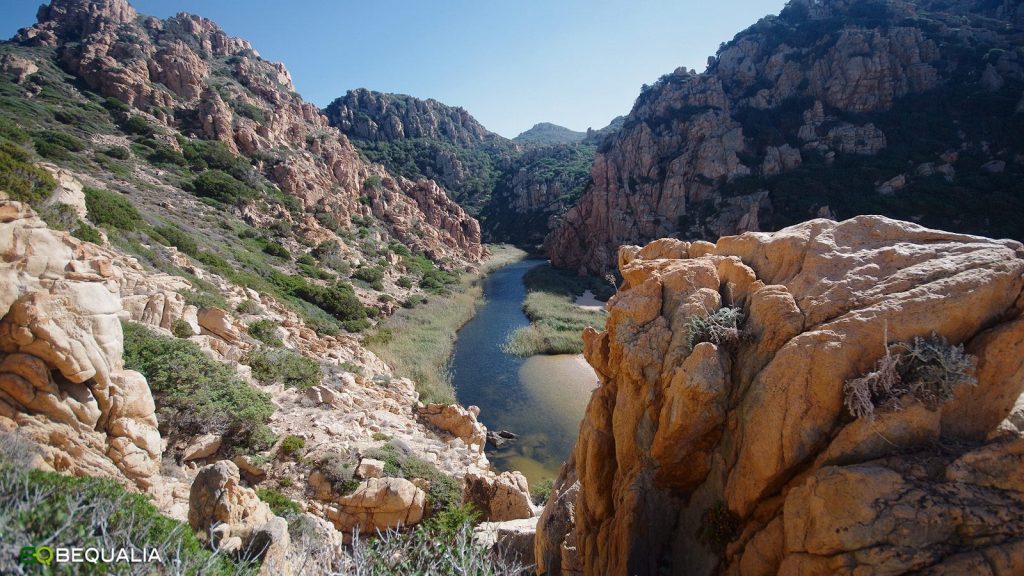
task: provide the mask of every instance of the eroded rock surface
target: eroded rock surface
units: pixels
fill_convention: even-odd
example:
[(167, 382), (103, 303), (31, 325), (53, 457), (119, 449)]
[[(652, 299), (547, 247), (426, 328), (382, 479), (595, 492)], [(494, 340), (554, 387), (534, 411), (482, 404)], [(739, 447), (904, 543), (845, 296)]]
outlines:
[[(609, 305), (607, 332), (585, 332), (585, 355), (602, 380), (587, 409), (574, 454), (563, 470), (538, 524), (537, 550), (538, 572), (602, 574), (795, 574), (1018, 573), (1024, 563), (1024, 494), (1021, 490), (1020, 456), (1024, 433), (1019, 414), (1024, 386), (1024, 250), (1020, 243), (947, 233), (875, 216), (842, 221), (815, 220), (774, 233), (749, 233), (710, 243), (661, 240), (642, 248), (624, 246), (619, 261), (624, 283)], [(884, 353), (884, 344), (936, 333), (976, 357), (977, 385), (956, 387), (954, 398), (935, 411), (904, 397), (902, 410), (856, 419), (844, 405), (844, 382), (867, 373)], [(708, 341), (689, 348), (687, 322), (694, 316), (704, 317), (726, 305), (742, 308), (744, 336), (733, 351)]]

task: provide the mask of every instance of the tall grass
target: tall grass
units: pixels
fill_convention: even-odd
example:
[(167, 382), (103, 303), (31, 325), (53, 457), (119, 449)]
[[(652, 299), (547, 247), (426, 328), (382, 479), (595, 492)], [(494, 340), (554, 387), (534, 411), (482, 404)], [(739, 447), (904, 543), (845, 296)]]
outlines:
[(525, 258), (526, 253), (512, 246), (488, 246), (493, 255), (483, 264), (478, 274), (464, 274), (457, 286), (453, 287), (450, 295), (431, 295), (425, 304), (399, 311), (379, 326), (377, 332), (366, 338), (365, 345), (391, 367), (396, 375), (412, 378), (423, 402), (455, 403), (455, 394), (448, 365), (458, 330), (474, 316), (477, 304), (483, 299), (481, 278), (496, 269)]
[(601, 310), (588, 310), (576, 305), (574, 299), (588, 289), (602, 297), (610, 296), (613, 291), (613, 286), (594, 277), (585, 277), (544, 265), (531, 270), (523, 278), (529, 292), (522, 307), (531, 324), (513, 332), (503, 347), (507, 353), (525, 357), (538, 354), (577, 354), (583, 351), (582, 332), (588, 326), (603, 330), (607, 314)]

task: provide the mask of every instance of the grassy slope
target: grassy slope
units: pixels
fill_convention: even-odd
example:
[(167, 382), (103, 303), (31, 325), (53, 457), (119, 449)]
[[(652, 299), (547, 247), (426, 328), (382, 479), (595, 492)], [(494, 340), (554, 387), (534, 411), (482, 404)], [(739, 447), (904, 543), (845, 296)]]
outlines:
[(383, 323), (377, 333), (368, 337), (364, 343), (393, 369), (396, 375), (412, 378), (416, 383), (422, 401), (450, 403), (456, 401), (448, 366), (458, 330), (473, 317), (477, 305), (482, 299), (481, 278), (489, 272), (524, 258), (527, 253), (508, 246), (489, 246), (492, 255), (483, 265), (479, 274), (465, 275), (448, 296), (433, 296), (424, 304), (398, 311)]

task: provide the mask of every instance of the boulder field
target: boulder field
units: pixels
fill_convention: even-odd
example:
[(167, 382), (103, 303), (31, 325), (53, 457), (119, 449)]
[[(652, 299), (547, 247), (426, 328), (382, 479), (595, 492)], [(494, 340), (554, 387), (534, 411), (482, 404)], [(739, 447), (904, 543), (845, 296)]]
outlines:
[[(1024, 574), (1024, 318), (1024, 249), (1019, 242), (948, 233), (878, 216), (861, 216), (842, 222), (818, 219), (775, 232), (722, 237), (716, 244), (665, 239), (619, 249), (622, 286), (610, 303), (607, 331), (585, 333), (586, 355), (601, 379), (590, 401), (573, 456), (564, 466), (539, 521), (535, 547), (538, 574), (723, 574), (741, 576), (777, 574)], [(922, 402), (907, 394), (877, 405), (873, 414), (855, 417), (845, 403), (849, 382), (875, 370), (890, 344), (935, 336), (964, 349), (971, 376), (944, 401)], [(740, 309), (739, 337), (734, 341), (694, 338), (695, 326), (724, 307)]]

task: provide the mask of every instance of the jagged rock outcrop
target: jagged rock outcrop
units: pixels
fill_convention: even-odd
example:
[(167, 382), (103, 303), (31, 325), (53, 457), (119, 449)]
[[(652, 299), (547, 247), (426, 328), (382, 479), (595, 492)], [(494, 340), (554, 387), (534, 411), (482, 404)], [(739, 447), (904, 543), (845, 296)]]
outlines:
[[(602, 381), (589, 404), (573, 456), (563, 468), (538, 524), (537, 571), (552, 574), (887, 574), (1018, 573), (1024, 565), (1024, 507), (1019, 454), (1024, 441), (1021, 413), (1024, 395), (1024, 248), (1020, 243), (942, 232), (878, 216), (864, 216), (841, 222), (817, 219), (774, 233), (751, 233), (721, 238), (717, 244), (663, 239), (641, 248), (624, 246), (618, 260), (624, 283), (609, 305), (607, 332), (585, 332), (586, 355)], [(901, 408), (855, 418), (845, 404), (844, 384), (873, 370), (889, 342), (904, 342), (935, 333), (973, 356), (975, 385), (958, 385), (947, 402), (921, 403), (909, 396), (889, 399)], [(700, 338), (696, 321), (730, 305), (742, 310), (741, 336), (734, 341)]]
[(475, 445), (481, 449), (485, 446), (487, 436), (487, 431), (483, 424), (477, 421), (480, 409), (475, 406), (465, 408), (457, 404), (447, 405), (432, 403), (427, 405), (417, 407), (416, 414), (427, 423), (442, 432), (462, 440), (468, 446)]
[[(295, 198), (308, 215), (309, 237), (331, 237), (333, 233), (312, 218), (314, 213), (326, 214), (343, 226), (368, 216), (380, 220), (398, 240), (414, 250), (427, 252), (439, 261), (475, 263), (484, 255), (478, 223), (432, 183), (392, 177), (379, 167), (367, 164), (344, 136), (329, 125), (326, 117), (297, 94), (290, 75), (283, 65), (264, 61), (248, 42), (227, 36), (214, 22), (182, 13), (166, 20), (139, 16), (126, 0), (54, 0), (39, 10), (37, 25), (20, 30), (13, 40), (22, 44), (53, 48), (61, 66), (99, 94), (114, 97), (184, 135), (223, 141), (232, 152), (241, 152), (287, 195)], [(376, 181), (374, 193), (367, 195), (366, 183)]]
[(262, 560), (261, 574), (291, 574), (291, 565), (286, 561), (290, 540), (287, 523), (284, 519), (273, 514), (269, 506), (258, 497), (255, 491), (242, 485), (238, 468), (233, 462), (224, 460), (202, 468), (196, 476), (190, 491), (188, 520), (191, 527), (202, 539), (209, 540), (216, 549), (224, 553)]
[(500, 522), (534, 517), (528, 483), (524, 475), (517, 471), (506, 471), (496, 476), (492, 473), (470, 471), (464, 478), (463, 501), (471, 504), (481, 512), (483, 520), (490, 522)]
[(43, 460), (55, 470), (71, 474), (110, 477), (142, 490), (157, 491), (160, 486), (161, 447), (153, 398), (143, 375), (123, 368), (119, 289), (124, 274), (107, 255), (65, 233), (51, 231), (25, 204), (0, 201), (0, 425), (9, 430), (15, 428), (41, 446)]
[(363, 89), (349, 90), (344, 96), (335, 100), (324, 110), (331, 124), (352, 138), (373, 141), (391, 141), (421, 138), (446, 140), (458, 145), (471, 145), (501, 137), (490, 132), (485, 128), (463, 108), (447, 106), (433, 99), (424, 100), (403, 95), (382, 93)]
[[(868, 2), (792, 0), (779, 16), (768, 16), (724, 44), (703, 73), (680, 68), (642, 91), (621, 130), (600, 148), (591, 169), (592, 184), (547, 240), (547, 252), (557, 266), (603, 273), (614, 266), (618, 246), (669, 236), (708, 240), (745, 231), (778, 229), (828, 212), (842, 218), (868, 213), (880, 213), (936, 227), (999, 237), (1024, 238), (1018, 222), (992, 215), (983, 199), (1002, 197), (1013, 181), (988, 179), (979, 166), (993, 160), (1004, 160), (1019, 175), (1024, 173), (1024, 153), (1015, 137), (1022, 120), (1012, 106), (1024, 89), (1024, 52), (1015, 38), (1020, 32), (1018, 7), (975, 1), (949, 4), (927, 0)], [(904, 174), (908, 185), (895, 195), (875, 191), (882, 183)], [(961, 105), (969, 93), (986, 102), (976, 107)], [(942, 195), (950, 210), (936, 210), (935, 196)], [(951, 161), (942, 159), (954, 150), (968, 153)], [(944, 180), (935, 177), (934, 165), (944, 165)]]

